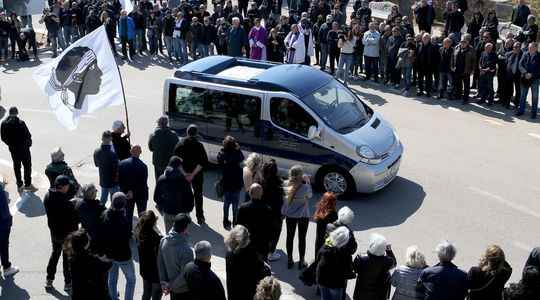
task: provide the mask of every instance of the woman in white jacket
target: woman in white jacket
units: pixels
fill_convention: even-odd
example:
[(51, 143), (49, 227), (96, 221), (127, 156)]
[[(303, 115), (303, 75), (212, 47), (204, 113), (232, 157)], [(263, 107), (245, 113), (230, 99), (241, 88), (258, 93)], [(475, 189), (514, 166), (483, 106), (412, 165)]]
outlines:
[(300, 32), (297, 24), (292, 24), (290, 33), (286, 37), (284, 42), (287, 49), (286, 63), (292, 64), (297, 63), (304, 63), (305, 61), (306, 50), (305, 48), (304, 35)]

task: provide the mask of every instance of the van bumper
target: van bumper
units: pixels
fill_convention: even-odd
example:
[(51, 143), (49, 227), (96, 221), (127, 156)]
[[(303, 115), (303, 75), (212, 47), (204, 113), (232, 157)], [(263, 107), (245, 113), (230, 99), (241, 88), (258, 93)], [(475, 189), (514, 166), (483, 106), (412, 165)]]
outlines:
[(399, 169), (404, 148), (401, 142), (400, 142), (398, 147), (382, 162), (376, 165), (371, 165), (360, 162), (349, 171), (355, 182), (357, 192), (364, 193), (373, 193), (383, 188), (393, 181), (396, 177)]

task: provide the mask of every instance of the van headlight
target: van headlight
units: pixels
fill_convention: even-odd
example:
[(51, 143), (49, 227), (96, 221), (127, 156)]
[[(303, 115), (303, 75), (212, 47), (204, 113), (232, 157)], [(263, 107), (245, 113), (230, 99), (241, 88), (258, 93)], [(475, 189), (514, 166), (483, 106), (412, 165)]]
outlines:
[(370, 147), (366, 145), (361, 145), (363, 146), (357, 146), (356, 151), (359, 156), (361, 161), (368, 164), (378, 164), (381, 162), (381, 158), (377, 156), (377, 155)]

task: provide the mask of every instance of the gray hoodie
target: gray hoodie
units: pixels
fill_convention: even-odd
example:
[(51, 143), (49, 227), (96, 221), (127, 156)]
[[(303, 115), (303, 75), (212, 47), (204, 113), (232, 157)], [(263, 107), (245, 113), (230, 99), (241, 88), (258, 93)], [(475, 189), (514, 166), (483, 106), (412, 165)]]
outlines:
[(158, 263), (159, 277), (161, 282), (167, 282), (173, 293), (183, 293), (189, 291), (184, 277), (185, 267), (188, 263), (194, 261), (194, 255), (192, 249), (188, 243), (187, 235), (178, 233), (173, 230), (161, 240), (158, 255)]

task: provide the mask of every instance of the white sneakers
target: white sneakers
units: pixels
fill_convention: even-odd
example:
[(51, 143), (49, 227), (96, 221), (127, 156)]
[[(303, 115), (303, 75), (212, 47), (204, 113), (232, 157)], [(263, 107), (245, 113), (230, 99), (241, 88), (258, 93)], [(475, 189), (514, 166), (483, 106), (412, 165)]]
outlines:
[(271, 261), (276, 261), (280, 259), (281, 257), (281, 255), (277, 252), (275, 252), (268, 255), (268, 260)]
[(19, 268), (15, 266), (12, 266), (8, 268), (3, 270), (3, 273), (4, 277), (9, 277), (14, 275), (18, 273), (20, 270)]

